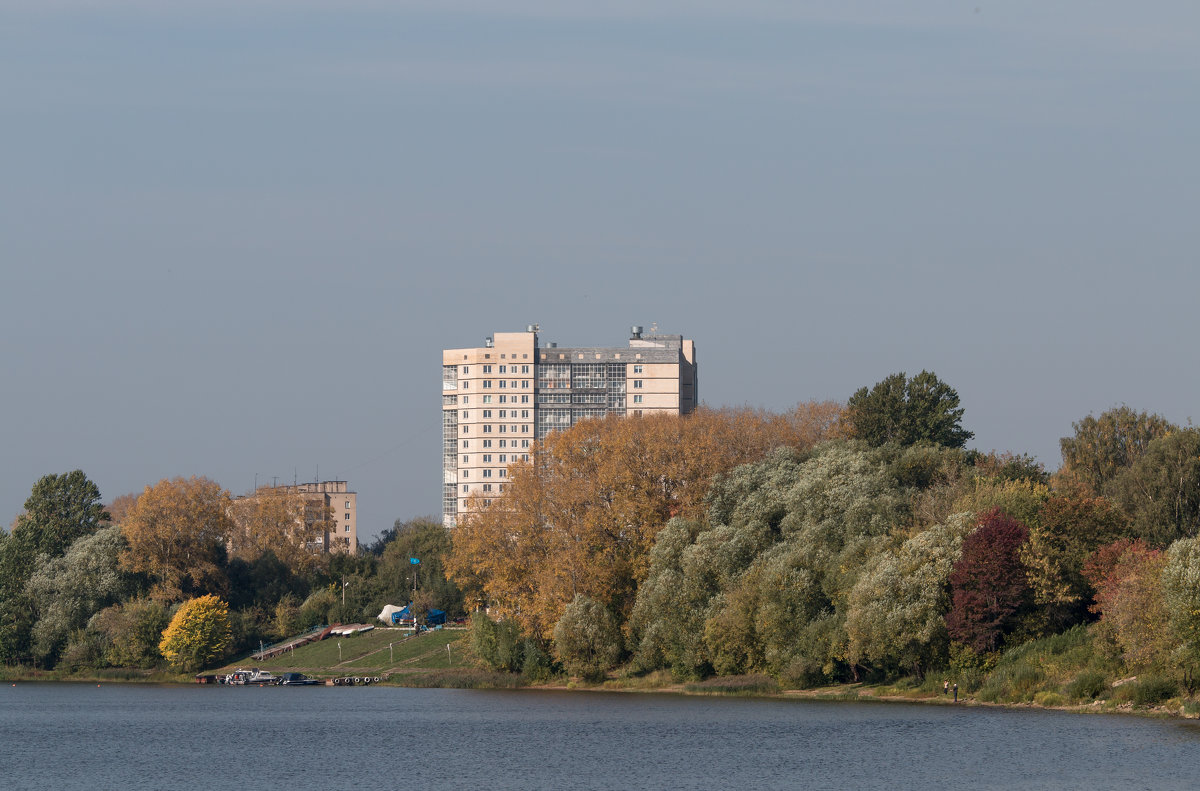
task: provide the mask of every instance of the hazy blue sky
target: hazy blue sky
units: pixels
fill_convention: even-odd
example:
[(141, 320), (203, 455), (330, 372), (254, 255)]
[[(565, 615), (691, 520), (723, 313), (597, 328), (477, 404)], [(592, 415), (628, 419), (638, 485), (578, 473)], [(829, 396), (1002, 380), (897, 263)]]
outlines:
[(9, 522), (40, 475), (83, 468), (109, 499), (169, 476), (207, 475), (238, 494), (258, 481), (345, 477), (359, 494), (361, 536), (440, 507), (440, 351), (540, 322), (543, 341), (619, 346), (635, 322), (696, 339), (704, 403), (785, 409), (804, 399), (843, 399), (895, 371), (932, 370), (959, 390), (976, 447), (1032, 453), (1052, 468), (1072, 421), (1122, 402), (1181, 422), (1195, 416), (1200, 173), (1200, 3), (1182, 2), (569, 2), (565, 0), (490, 2), (4, 0), (0, 5), (0, 448), (0, 519)]

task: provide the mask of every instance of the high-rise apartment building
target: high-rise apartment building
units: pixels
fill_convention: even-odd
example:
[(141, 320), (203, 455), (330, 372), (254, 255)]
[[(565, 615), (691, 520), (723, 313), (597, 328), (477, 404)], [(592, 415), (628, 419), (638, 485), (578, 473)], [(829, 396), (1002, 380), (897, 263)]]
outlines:
[(641, 327), (633, 327), (627, 347), (594, 347), (560, 348), (554, 343), (539, 345), (538, 326), (530, 325), (525, 332), (495, 333), (482, 347), (443, 350), (443, 522), (452, 528), (473, 494), (480, 494), (485, 505), (506, 490), (508, 464), (528, 458), (532, 444), (552, 431), (568, 428), (578, 421), (608, 415), (687, 414), (699, 403), (695, 343), (678, 335), (644, 334)]

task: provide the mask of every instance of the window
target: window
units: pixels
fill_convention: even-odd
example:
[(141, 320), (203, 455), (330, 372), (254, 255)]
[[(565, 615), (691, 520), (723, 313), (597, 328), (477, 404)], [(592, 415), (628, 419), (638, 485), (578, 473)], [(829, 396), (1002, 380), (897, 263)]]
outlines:
[(517, 389), (517, 381), (513, 379), (510, 383), (510, 387), (513, 389)]
[(491, 478), (492, 476), (492, 470), (490, 469), (484, 469), (483, 472), (483, 477), (486, 478)]
[(507, 471), (506, 469), (500, 469), (499, 472), (499, 477), (504, 478), (506, 477)]
[(483, 373), (488, 374), (492, 372), (492, 366), (490, 365), (484, 365), (483, 368)]
[(528, 374), (529, 372), (529, 366), (527, 365), (522, 365), (521, 368), (521, 373), (524, 374)]
[(465, 434), (469, 432), (469, 426), (467, 425), (460, 425), (460, 433)]
[(490, 439), (486, 439), (484, 440), (483, 441), (483, 447), (485, 448), (489, 448), (492, 446), (491, 443), (492, 442)]
[(470, 456), (466, 455), (462, 455), (462, 462), (464, 465), (469, 463)]
[(499, 365), (499, 373), (503, 374), (506, 373), (506, 367), (505, 365), (501, 365), (500, 367)]
[[(502, 403), (506, 403), (507, 399), (506, 395), (502, 394), (499, 397), (499, 402)], [(514, 398), (515, 400), (515, 395)]]
[(483, 457), (483, 462), (486, 463), (490, 463), (491, 461), (491, 454), (484, 454)]
[(463, 470), (462, 473), (462, 477), (465, 479), (469, 478), (469, 470)]
[(499, 380), (499, 388), (504, 389), (502, 388), (506, 388), (507, 384), (506, 380)]
[(522, 454), (522, 460), (527, 462), (529, 459), (529, 455), (527, 454)]
[(492, 417), (492, 410), (488, 410), (486, 409), (484, 410), (483, 411), (483, 416), (486, 420), (487, 419)]
[(524, 420), (529, 418), (529, 410), (521, 410), (521, 416)]
[(643, 365), (633, 365), (633, 374), (643, 374)]
[[(486, 493), (492, 491), (492, 486), (489, 482), (489, 484), (485, 484), (483, 485), (483, 489)], [(488, 502), (490, 501), (486, 501), (484, 502)]]
[(483, 398), (483, 403), (488, 404), (492, 403), (492, 396), (490, 395), (484, 395)]
[[(344, 517), (346, 521), (350, 519), (350, 514), (348, 513), (346, 513)], [(349, 529), (348, 525), (347, 527), (347, 531)]]
[(503, 448), (506, 447), (506, 440), (502, 439), (499, 442), (499, 447)]
[(348, 532), (347, 533), (350, 531), (350, 527), (347, 523), (344, 528), (344, 532)]
[[(349, 500), (345, 501), (345, 509), (350, 509), (351, 507), (351, 503)], [(348, 514), (346, 518), (349, 518)]]
[[(529, 380), (522, 380), (522, 384), (521, 385), (523, 389), (528, 389), (529, 387)], [(515, 382), (514, 385), (515, 387)]]
[(642, 388), (643, 384), (643, 380), (638, 379), (640, 380), (634, 380), (633, 385), (634, 389), (638, 389)]
[(521, 441), (521, 447), (523, 448), (527, 448), (531, 445), (529, 445), (529, 440), (526, 439)]
[(529, 396), (527, 395), (522, 395), (521, 398), (521, 403), (529, 403)]
[(460, 413), (460, 419), (466, 420), (469, 416), (469, 411), (465, 410), (461, 410)]
[(469, 387), (470, 382), (468, 379), (467, 381), (463, 381), (461, 384), (463, 389), (468, 389)]
[(462, 375), (467, 375), (469, 372), (469, 366), (463, 366), (461, 367), (461, 371)]
[(523, 424), (521, 427), (521, 433), (528, 433), (530, 428), (528, 424)]
[(636, 403), (642, 403), (643, 398), (642, 395), (638, 394), (633, 396), (633, 402)]
[[(492, 425), (486, 423), (483, 427), (483, 432), (486, 433), (491, 433), (492, 429)], [(467, 427), (464, 427), (464, 431), (465, 429)]]
[(505, 433), (506, 431), (507, 426), (503, 424), (502, 423), (499, 427), (499, 432), (501, 433)]
[(464, 404), (468, 404), (469, 402), (469, 396), (463, 396), (462, 399), (462, 403)]
[(469, 486), (463, 483), (462, 488), (462, 492), (464, 493), (468, 493), (469, 491)]
[[(492, 380), (483, 380), (482, 387), (489, 390), (492, 386)], [(639, 384), (634, 386), (640, 386)]]
[(505, 463), (507, 458), (506, 456), (502, 454), (499, 458), (499, 462), (501, 463)]

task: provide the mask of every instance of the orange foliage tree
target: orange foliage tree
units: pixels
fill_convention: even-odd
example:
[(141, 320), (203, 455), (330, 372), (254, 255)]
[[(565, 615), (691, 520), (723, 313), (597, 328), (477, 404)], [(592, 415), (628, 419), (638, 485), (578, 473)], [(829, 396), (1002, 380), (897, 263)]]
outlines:
[(454, 531), (448, 571), (465, 590), (472, 590), (501, 617), (516, 616), (528, 633), (548, 640), (565, 607), (581, 594), (603, 604), (623, 621), (648, 570), (650, 549), (659, 530), (673, 517), (700, 518), (705, 510), (704, 498), (714, 478), (783, 445), (804, 450), (838, 435), (840, 407), (833, 402), (802, 404), (791, 412), (777, 415), (749, 409), (701, 410), (687, 416), (659, 415), (582, 421), (567, 431), (552, 433), (534, 451), (530, 462), (511, 466), (506, 493), (486, 508), (477, 499)]
[(153, 487), (147, 486), (122, 523), (122, 533), (129, 544), (121, 556), (121, 565), (128, 571), (147, 574), (156, 582), (151, 594), (160, 601), (179, 601), (194, 593), (223, 592), (226, 582), (221, 564), (231, 529), (229, 493), (208, 478), (163, 479)]
[(252, 495), (234, 500), (230, 509), (231, 516), (229, 550), (231, 556), (252, 562), (269, 551), (294, 571), (301, 571), (311, 567), (318, 557), (307, 548), (309, 544), (321, 538), (332, 528), (333, 518), (331, 509), (305, 499), (301, 493), (286, 487), (263, 487)]

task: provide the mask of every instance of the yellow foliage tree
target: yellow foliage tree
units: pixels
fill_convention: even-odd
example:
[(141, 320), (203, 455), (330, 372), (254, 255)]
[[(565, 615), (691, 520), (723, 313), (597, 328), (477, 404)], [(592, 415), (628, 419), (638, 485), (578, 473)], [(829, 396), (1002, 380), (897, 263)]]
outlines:
[(129, 545), (120, 558), (125, 570), (150, 575), (156, 581), (151, 596), (161, 601), (178, 601), (193, 593), (224, 590), (226, 583), (220, 562), (232, 525), (229, 515), (230, 499), (228, 492), (206, 477), (163, 479), (153, 487), (147, 486), (122, 523), (122, 532)]
[(506, 493), (485, 509), (478, 499), (456, 529), (446, 570), (466, 590), (476, 590), (500, 617), (515, 616), (527, 632), (548, 640), (563, 611), (579, 594), (601, 603), (620, 616), (626, 615), (649, 566), (649, 553), (658, 532), (672, 516), (699, 517), (705, 512), (704, 498), (714, 478), (781, 446), (805, 449), (839, 434), (839, 405), (827, 402), (802, 405), (782, 416), (753, 410), (702, 410), (687, 416), (660, 415), (583, 421), (567, 431), (552, 433), (535, 449), (530, 462), (510, 466)]
[(163, 634), (159, 647), (160, 652), (173, 666), (189, 672), (194, 671), (223, 656), (231, 641), (232, 634), (228, 608), (225, 602), (211, 594), (183, 602)]

